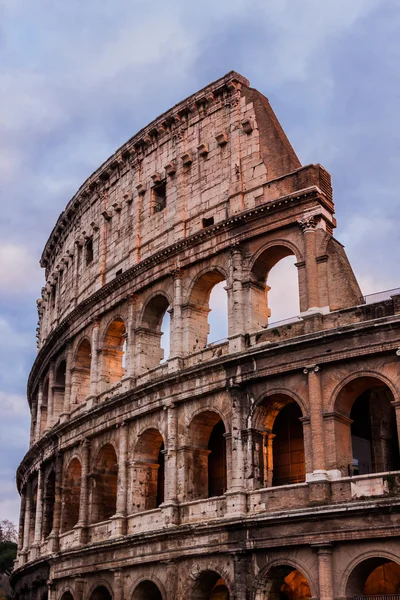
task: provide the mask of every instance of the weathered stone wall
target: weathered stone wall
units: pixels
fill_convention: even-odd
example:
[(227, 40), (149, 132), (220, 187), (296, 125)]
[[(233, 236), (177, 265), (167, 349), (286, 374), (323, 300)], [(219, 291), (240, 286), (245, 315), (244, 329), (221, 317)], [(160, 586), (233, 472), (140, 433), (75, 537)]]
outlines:
[[(400, 475), (398, 432), (400, 428), (399, 297), (366, 306), (342, 246), (331, 236), (335, 225), (330, 176), (319, 164), (302, 168), (267, 101), (240, 76), (232, 72), (167, 112), (131, 139), (87, 180), (59, 218), (42, 255), (47, 280), (39, 306), (39, 352), (28, 381), (28, 397), (32, 413), (31, 444), (16, 477), (22, 498), (18, 557), (12, 581), (18, 597), (72, 600), (171, 598), (260, 600), (284, 593), (290, 598), (340, 598), (363, 594), (366, 577), (384, 562), (399, 563), (398, 526)], [(297, 321), (268, 328), (268, 274), (288, 254), (297, 258), (301, 317)], [(207, 346), (209, 298), (213, 286), (226, 281), (228, 340)], [(170, 356), (163, 362), (161, 321), (167, 309), (171, 315)], [(365, 420), (352, 409), (365, 396)], [(352, 440), (361, 433), (361, 454)], [(364, 526), (367, 514), (372, 531)]]

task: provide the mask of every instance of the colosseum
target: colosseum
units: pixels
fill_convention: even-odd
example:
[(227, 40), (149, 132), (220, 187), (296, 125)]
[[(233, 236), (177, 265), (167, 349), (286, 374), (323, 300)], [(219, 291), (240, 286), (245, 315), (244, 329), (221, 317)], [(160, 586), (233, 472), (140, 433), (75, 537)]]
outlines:
[[(400, 600), (400, 464), (398, 438), (400, 426), (400, 289), (364, 298), (342, 246), (332, 235), (336, 225), (330, 175), (320, 164), (301, 165), (266, 98), (242, 76), (232, 71), (167, 111), (130, 139), (82, 185), (60, 216), (44, 248), (41, 263), (47, 274), (39, 303), (38, 353), (28, 380), (31, 427), (30, 448), (16, 472), (21, 501), (18, 554), (11, 580), (18, 600), (338, 600), (371, 598)], [(290, 255), (297, 266), (300, 314), (287, 322), (269, 323), (269, 271)], [(211, 344), (209, 338), (210, 293), (221, 281), (226, 283), (228, 338)], [(164, 314), (170, 316), (170, 352), (165, 358), (161, 342)]]

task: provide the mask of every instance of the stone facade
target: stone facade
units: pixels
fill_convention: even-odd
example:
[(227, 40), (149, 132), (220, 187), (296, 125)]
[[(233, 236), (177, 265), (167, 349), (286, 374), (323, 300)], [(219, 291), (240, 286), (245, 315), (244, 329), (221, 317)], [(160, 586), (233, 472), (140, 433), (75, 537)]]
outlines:
[[(39, 301), (38, 354), (27, 383), (32, 419), (30, 448), (16, 474), (21, 500), (18, 558), (12, 579), (17, 598), (41, 600), (141, 600), (319, 598), (326, 600), (400, 593), (399, 507), (400, 475), (398, 432), (400, 425), (400, 296), (393, 293), (365, 302), (341, 244), (333, 236), (335, 222), (330, 176), (320, 164), (302, 167), (265, 97), (234, 71), (169, 110), (128, 141), (85, 182), (61, 214), (43, 252), (41, 263), (46, 270), (46, 283)], [(301, 314), (297, 321), (268, 328), (268, 273), (287, 255), (296, 256)], [(212, 287), (225, 280), (228, 310), (228, 340), (207, 346), (209, 300)], [(165, 362), (160, 344), (162, 318), (170, 312), (170, 355)]]

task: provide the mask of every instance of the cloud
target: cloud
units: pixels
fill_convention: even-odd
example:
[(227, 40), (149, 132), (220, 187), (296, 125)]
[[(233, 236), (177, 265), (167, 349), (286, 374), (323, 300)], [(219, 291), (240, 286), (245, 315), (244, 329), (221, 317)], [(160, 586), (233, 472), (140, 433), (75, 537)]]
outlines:
[(38, 262), (38, 258), (24, 246), (13, 244), (0, 244), (0, 287), (2, 296), (12, 296), (25, 294), (29, 294), (35, 292), (40, 296), (40, 289), (44, 282), (43, 273)]
[(12, 394), (8, 394), (0, 390), (0, 409), (3, 420), (11, 416), (16, 417), (22, 416), (25, 417), (29, 415), (29, 411), (28, 404), (26, 397), (20, 395)]

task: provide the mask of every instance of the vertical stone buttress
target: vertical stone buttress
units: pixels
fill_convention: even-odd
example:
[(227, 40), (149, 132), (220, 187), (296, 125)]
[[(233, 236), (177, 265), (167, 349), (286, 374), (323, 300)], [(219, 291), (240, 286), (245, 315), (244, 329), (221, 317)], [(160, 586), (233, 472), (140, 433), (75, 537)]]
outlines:
[(324, 427), (322, 411), (322, 394), (320, 368), (315, 366), (307, 367), (304, 371), (308, 377), (308, 386), (310, 413), (310, 420), (312, 436), (313, 478), (316, 479), (326, 479), (326, 471), (324, 445)]

